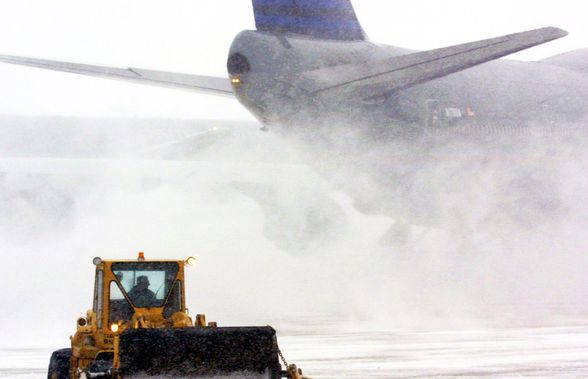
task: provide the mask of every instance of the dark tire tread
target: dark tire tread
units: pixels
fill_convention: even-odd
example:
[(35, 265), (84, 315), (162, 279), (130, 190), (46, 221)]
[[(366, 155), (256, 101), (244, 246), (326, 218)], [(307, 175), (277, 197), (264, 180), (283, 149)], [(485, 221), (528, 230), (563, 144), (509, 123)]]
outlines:
[(70, 357), (71, 359), (72, 352), (70, 348), (65, 349), (61, 349), (53, 352), (50, 360), (48, 371), (48, 379), (69, 379)]

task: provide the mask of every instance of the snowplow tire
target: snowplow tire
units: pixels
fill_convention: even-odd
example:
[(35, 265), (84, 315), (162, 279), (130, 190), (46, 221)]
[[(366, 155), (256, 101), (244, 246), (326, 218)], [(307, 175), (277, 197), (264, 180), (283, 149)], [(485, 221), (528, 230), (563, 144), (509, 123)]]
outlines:
[(272, 327), (235, 327), (231, 328), (188, 328), (166, 329), (135, 329), (124, 332), (120, 338), (120, 375), (125, 376), (204, 377), (228, 375), (232, 377), (262, 377), (270, 379), (281, 379), (281, 366), (279, 360), (276, 332)]
[(70, 360), (72, 352), (70, 348), (58, 350), (52, 353), (50, 360), (48, 371), (48, 379), (69, 379)]

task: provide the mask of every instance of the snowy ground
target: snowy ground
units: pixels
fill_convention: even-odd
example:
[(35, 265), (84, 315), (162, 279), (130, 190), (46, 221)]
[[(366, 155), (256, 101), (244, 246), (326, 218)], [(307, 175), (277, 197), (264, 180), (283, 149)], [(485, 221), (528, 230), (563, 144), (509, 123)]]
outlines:
[[(588, 378), (588, 316), (585, 245), (588, 183), (584, 175), (588, 157), (562, 164), (546, 174), (528, 164), (518, 181), (504, 187), (511, 196), (496, 195), (492, 189), (504, 179), (503, 170), (472, 187), (471, 191), (441, 203), (456, 207), (451, 214), (473, 215), (472, 222), (452, 229), (451, 240), (433, 230), (408, 245), (381, 243), (394, 221), (386, 216), (359, 213), (350, 197), (328, 185), (271, 134), (260, 134), (256, 126), (230, 133), (231, 125), (202, 124), (103, 120), (5, 120), (0, 130), (0, 213), (0, 252), (5, 258), (0, 268), (3, 314), (0, 322), (0, 378), (45, 378), (51, 351), (66, 345), (77, 318), (92, 304), (93, 257), (132, 259), (139, 250), (151, 257), (179, 259), (196, 253), (201, 262), (189, 272), (186, 285), (191, 314), (205, 313), (221, 325), (275, 325), (284, 355), (314, 378)], [(525, 211), (517, 215), (532, 221), (524, 227), (511, 228), (511, 207)], [(464, 177), (479, 169), (466, 163), (447, 166)], [(317, 319), (316, 315), (332, 315), (345, 325)]]
[[(588, 377), (588, 327), (552, 327), (532, 329), (506, 329), (482, 331), (412, 332), (346, 332), (336, 333), (320, 332), (310, 335), (280, 335), (279, 340), (287, 359), (303, 368), (306, 375), (321, 379), (342, 378), (582, 378)], [(0, 377), (25, 379), (44, 378), (51, 349), (19, 349), (15, 350), (0, 350)]]
[(497, 330), (489, 331), (477, 331), (405, 333), (399, 332), (375, 333), (349, 333), (281, 338), (281, 342), (307, 371), (318, 378), (450, 378), (454, 377), (531, 378), (585, 378), (588, 374), (588, 328), (584, 327)]

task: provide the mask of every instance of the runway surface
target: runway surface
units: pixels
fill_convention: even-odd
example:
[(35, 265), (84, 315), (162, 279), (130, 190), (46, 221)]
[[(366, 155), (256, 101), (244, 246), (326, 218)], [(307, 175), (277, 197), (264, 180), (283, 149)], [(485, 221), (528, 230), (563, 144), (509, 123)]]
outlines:
[[(359, 211), (353, 198), (329, 184), (273, 134), (260, 134), (256, 126), (184, 122), (120, 120), (8, 119), (0, 130), (0, 170), (7, 172), (0, 176), (0, 249), (10, 257), (0, 267), (0, 288), (6, 289), (2, 303), (6, 313), (0, 328), (0, 378), (45, 378), (51, 351), (66, 346), (75, 319), (91, 304), (94, 256), (133, 259), (138, 251), (146, 251), (149, 257), (176, 259), (196, 253), (202, 261), (187, 278), (187, 303), (213, 316), (220, 325), (251, 324), (252, 319), (275, 325), (284, 355), (315, 379), (368, 378), (588, 378), (588, 325), (588, 321), (585, 241), (588, 183), (583, 179), (588, 160), (583, 158), (546, 172), (533, 163), (513, 172), (500, 162), (487, 168), (488, 177), (469, 187), (467, 178), (482, 166), (442, 161), (458, 194), (435, 202), (451, 206), (452, 233), (420, 227), (396, 229), (393, 218)], [(371, 322), (351, 324), (314, 319), (315, 315), (332, 315), (337, 320), (373, 318), (383, 333)], [(500, 325), (509, 327), (473, 331), (472, 325)], [(432, 163), (427, 172), (433, 178), (442, 178)], [(517, 325), (552, 325), (544, 328), (521, 327)], [(463, 329), (444, 330), (439, 324)]]
[[(280, 333), (279, 343), (288, 360), (296, 363), (315, 379), (354, 378), (552, 378), (588, 378), (588, 326), (504, 329), (480, 331), (410, 332), (316, 332), (311, 335)], [(16, 350), (0, 350), (0, 377), (26, 379), (46, 377), (46, 369), (51, 349), (20, 349)]]

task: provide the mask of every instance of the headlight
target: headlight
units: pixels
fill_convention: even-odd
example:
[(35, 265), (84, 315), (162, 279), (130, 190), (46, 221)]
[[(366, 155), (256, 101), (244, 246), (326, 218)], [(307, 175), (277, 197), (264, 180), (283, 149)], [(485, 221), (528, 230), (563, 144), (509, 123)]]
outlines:
[(114, 333), (118, 332), (119, 328), (119, 325), (117, 324), (113, 324), (110, 326), (110, 330)]
[(192, 266), (194, 266), (196, 264), (197, 260), (197, 258), (193, 256), (189, 257), (184, 261), (185, 265)]

